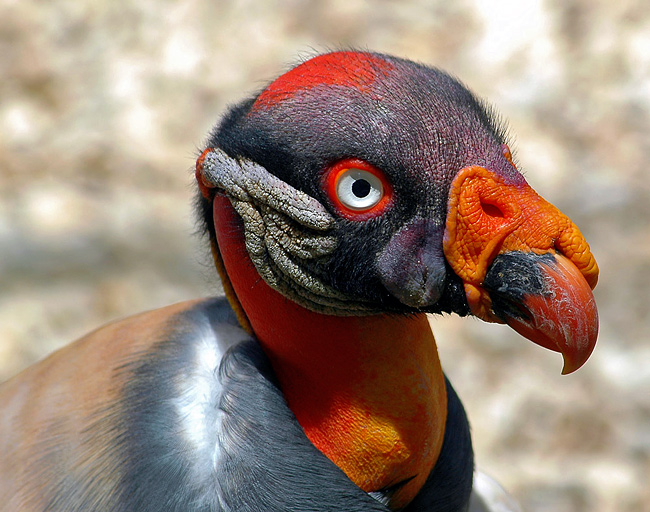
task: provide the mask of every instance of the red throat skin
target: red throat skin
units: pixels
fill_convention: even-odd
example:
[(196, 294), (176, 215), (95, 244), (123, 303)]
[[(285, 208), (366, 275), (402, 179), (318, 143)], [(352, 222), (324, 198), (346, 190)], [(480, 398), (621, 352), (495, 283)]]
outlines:
[(397, 510), (409, 503), (421, 488), (438, 458), (443, 440), (447, 409), (446, 389), (434, 339), (426, 315), (405, 316), (383, 315), (348, 317), (326, 315), (308, 310), (279, 294), (261, 279), (245, 251), (242, 223), (226, 196), (217, 194), (214, 200), (214, 217), (219, 251), (238, 302), (243, 309), (258, 340), (270, 360), (288, 404), (311, 442), (347, 474), (350, 479), (366, 492), (378, 491), (406, 481), (392, 496), (389, 506)]

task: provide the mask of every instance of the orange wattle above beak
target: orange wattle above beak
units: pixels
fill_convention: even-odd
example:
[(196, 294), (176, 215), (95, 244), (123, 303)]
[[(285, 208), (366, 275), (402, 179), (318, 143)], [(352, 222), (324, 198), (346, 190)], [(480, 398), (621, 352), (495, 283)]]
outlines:
[(525, 182), (513, 184), (485, 168), (474, 166), (461, 170), (452, 183), (443, 247), (445, 256), (455, 273), (463, 280), (468, 304), (473, 314), (486, 321), (506, 323), (518, 332), (537, 344), (562, 353), (565, 362), (563, 373), (569, 373), (577, 369), (587, 360), (595, 345), (598, 331), (598, 315), (592, 292), (598, 277), (598, 267), (585, 239), (571, 220), (542, 198)]

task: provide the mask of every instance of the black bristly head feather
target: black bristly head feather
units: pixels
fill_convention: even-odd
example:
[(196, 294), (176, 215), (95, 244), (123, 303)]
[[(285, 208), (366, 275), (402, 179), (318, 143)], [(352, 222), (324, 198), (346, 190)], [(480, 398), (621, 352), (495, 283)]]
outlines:
[[(254, 98), (244, 101), (230, 110), (210, 136), (207, 146), (221, 149), (232, 157), (249, 159), (287, 183), (321, 202), (336, 218), (333, 235), (338, 239), (337, 249), (331, 255), (309, 263), (311, 273), (347, 296), (372, 303), (379, 311), (411, 312), (416, 311), (469, 313), (462, 284), (442, 257), (439, 273), (441, 295), (435, 303), (416, 307), (397, 299), (382, 282), (378, 258), (395, 233), (415, 219), (426, 219), (428, 231), (438, 229), (440, 241), (435, 241), (441, 252), (450, 183), (459, 170), (470, 165), (480, 165), (504, 174), (516, 172), (503, 154), (504, 132), (489, 109), (460, 83), (440, 70), (385, 55), (353, 52), (336, 52), (315, 57), (283, 75)], [(358, 158), (380, 169), (389, 179), (394, 190), (394, 201), (381, 215), (364, 221), (350, 220), (338, 214), (323, 188), (323, 174), (335, 163), (346, 158)], [(215, 236), (209, 200), (203, 200), (201, 208), (208, 232)], [(426, 249), (434, 254), (438, 247)]]

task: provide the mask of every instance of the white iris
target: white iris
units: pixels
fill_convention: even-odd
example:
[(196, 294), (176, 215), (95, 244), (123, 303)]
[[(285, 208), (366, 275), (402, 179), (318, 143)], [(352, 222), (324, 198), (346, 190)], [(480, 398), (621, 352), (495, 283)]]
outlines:
[(354, 210), (365, 210), (371, 208), (380, 202), (384, 194), (383, 187), (380, 179), (372, 173), (367, 171), (352, 168), (345, 171), (338, 179), (336, 187), (336, 194), (341, 203), (347, 207)]

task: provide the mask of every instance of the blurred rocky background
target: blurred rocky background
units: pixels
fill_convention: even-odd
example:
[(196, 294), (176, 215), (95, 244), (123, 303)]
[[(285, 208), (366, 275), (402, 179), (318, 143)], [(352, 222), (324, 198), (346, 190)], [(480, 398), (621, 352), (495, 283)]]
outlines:
[(146, 309), (220, 292), (203, 239), (194, 233), (192, 167), (205, 136), (227, 105), (255, 92), (291, 64), (315, 51), (343, 47), (367, 48), (433, 64), (461, 77), (477, 94), (490, 100), (509, 121), (516, 157), (532, 186), (567, 214), (583, 229), (601, 266), (601, 281), (595, 293), (601, 313), (601, 333), (596, 351), (586, 366), (574, 375), (561, 377), (561, 357), (531, 344), (507, 328), (454, 318), (433, 319), (444, 367), (465, 403), (473, 426), (478, 465), (503, 483), (528, 511), (625, 512), (650, 510), (650, 292), (650, 4), (643, 0), (431, 1), (405, 0), (365, 2), (359, 0), (217, 1), (0, 0), (0, 381), (102, 323)]

